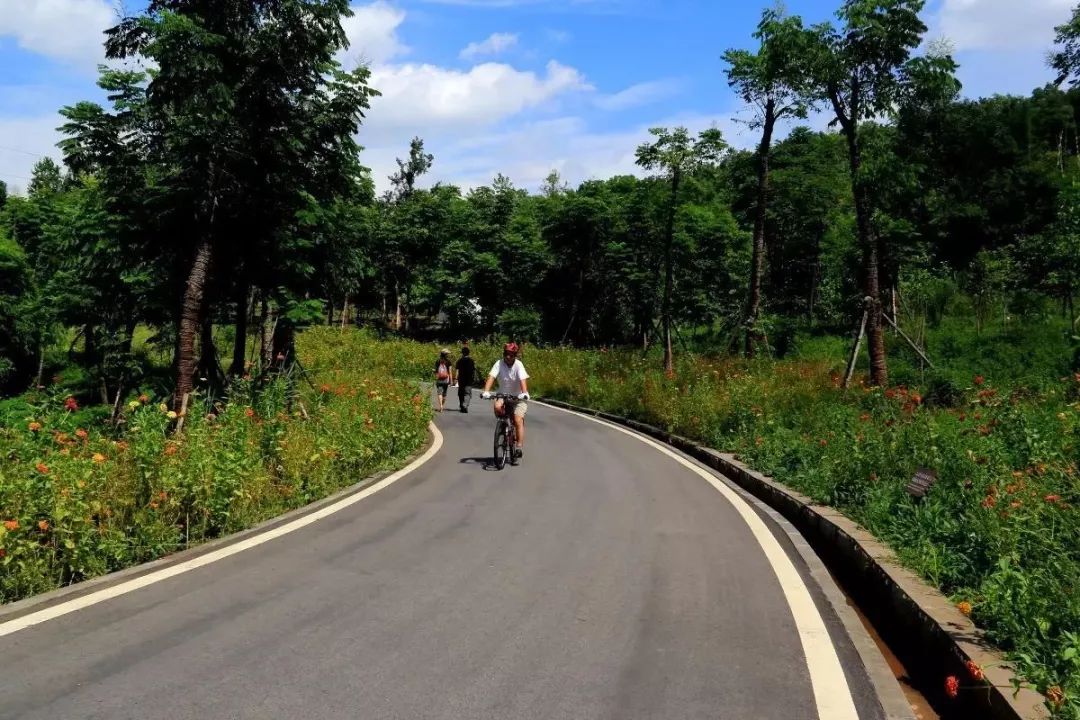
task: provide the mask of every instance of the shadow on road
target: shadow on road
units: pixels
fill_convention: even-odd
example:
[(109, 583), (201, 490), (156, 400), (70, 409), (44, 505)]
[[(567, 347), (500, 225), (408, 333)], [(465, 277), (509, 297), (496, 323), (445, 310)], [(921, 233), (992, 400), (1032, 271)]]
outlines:
[(483, 470), (487, 471), (496, 469), (493, 463), (493, 459), (490, 457), (467, 457), (460, 459), (459, 464), (476, 464), (481, 465)]

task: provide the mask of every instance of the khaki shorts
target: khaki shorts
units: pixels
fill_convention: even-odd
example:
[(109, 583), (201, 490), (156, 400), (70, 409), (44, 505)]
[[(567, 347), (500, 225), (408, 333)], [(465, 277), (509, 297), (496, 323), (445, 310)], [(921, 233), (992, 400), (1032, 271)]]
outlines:
[[(525, 417), (528, 409), (527, 402), (523, 401), (513, 401), (513, 412), (515, 417)], [(503, 400), (504, 407), (509, 401)]]

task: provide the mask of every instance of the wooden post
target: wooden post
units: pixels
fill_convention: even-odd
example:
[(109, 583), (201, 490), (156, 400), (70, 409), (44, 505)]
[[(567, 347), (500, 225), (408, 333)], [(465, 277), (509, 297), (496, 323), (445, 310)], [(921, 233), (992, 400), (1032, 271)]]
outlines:
[(183, 397), (179, 414), (179, 418), (176, 429), (176, 433), (178, 433), (182, 430), (186, 417), (187, 410), (190, 397), (190, 393), (185, 393)]
[(898, 325), (893, 318), (889, 317), (888, 314), (883, 313), (885, 318), (895, 330), (909, 345), (930, 368), (934, 370), (934, 365), (920, 347), (900, 329)]
[(859, 327), (854, 336), (852, 350), (850, 354), (842, 386), (845, 389), (849, 387), (852, 378), (854, 374), (858, 356), (868, 320), (869, 306), (863, 312)]

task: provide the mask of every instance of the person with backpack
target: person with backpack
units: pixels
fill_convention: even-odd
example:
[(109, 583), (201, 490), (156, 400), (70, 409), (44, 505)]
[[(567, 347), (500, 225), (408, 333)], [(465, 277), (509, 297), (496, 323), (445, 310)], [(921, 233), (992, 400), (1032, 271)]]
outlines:
[(469, 346), (464, 346), (461, 350), (462, 357), (458, 360), (455, 366), (457, 377), (459, 404), (459, 411), (467, 414), (472, 395), (472, 387), (476, 379), (476, 368), (475, 361), (470, 357), (471, 353)]
[(453, 367), (449, 355), (449, 350), (443, 349), (440, 353), (440, 357), (436, 362), (434, 370), (435, 378), (435, 382), (439, 404), (438, 411), (443, 412), (445, 408), (445, 404), (448, 390), (453, 381)]

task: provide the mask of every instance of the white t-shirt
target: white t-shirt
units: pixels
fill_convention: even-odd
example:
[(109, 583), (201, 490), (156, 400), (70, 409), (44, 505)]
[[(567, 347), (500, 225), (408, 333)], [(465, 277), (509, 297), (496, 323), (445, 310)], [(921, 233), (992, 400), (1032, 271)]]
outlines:
[(504, 394), (517, 395), (521, 393), (521, 381), (526, 380), (530, 377), (521, 361), (516, 359), (512, 366), (508, 366), (500, 358), (491, 369), (489, 376), (497, 379), (499, 391)]

